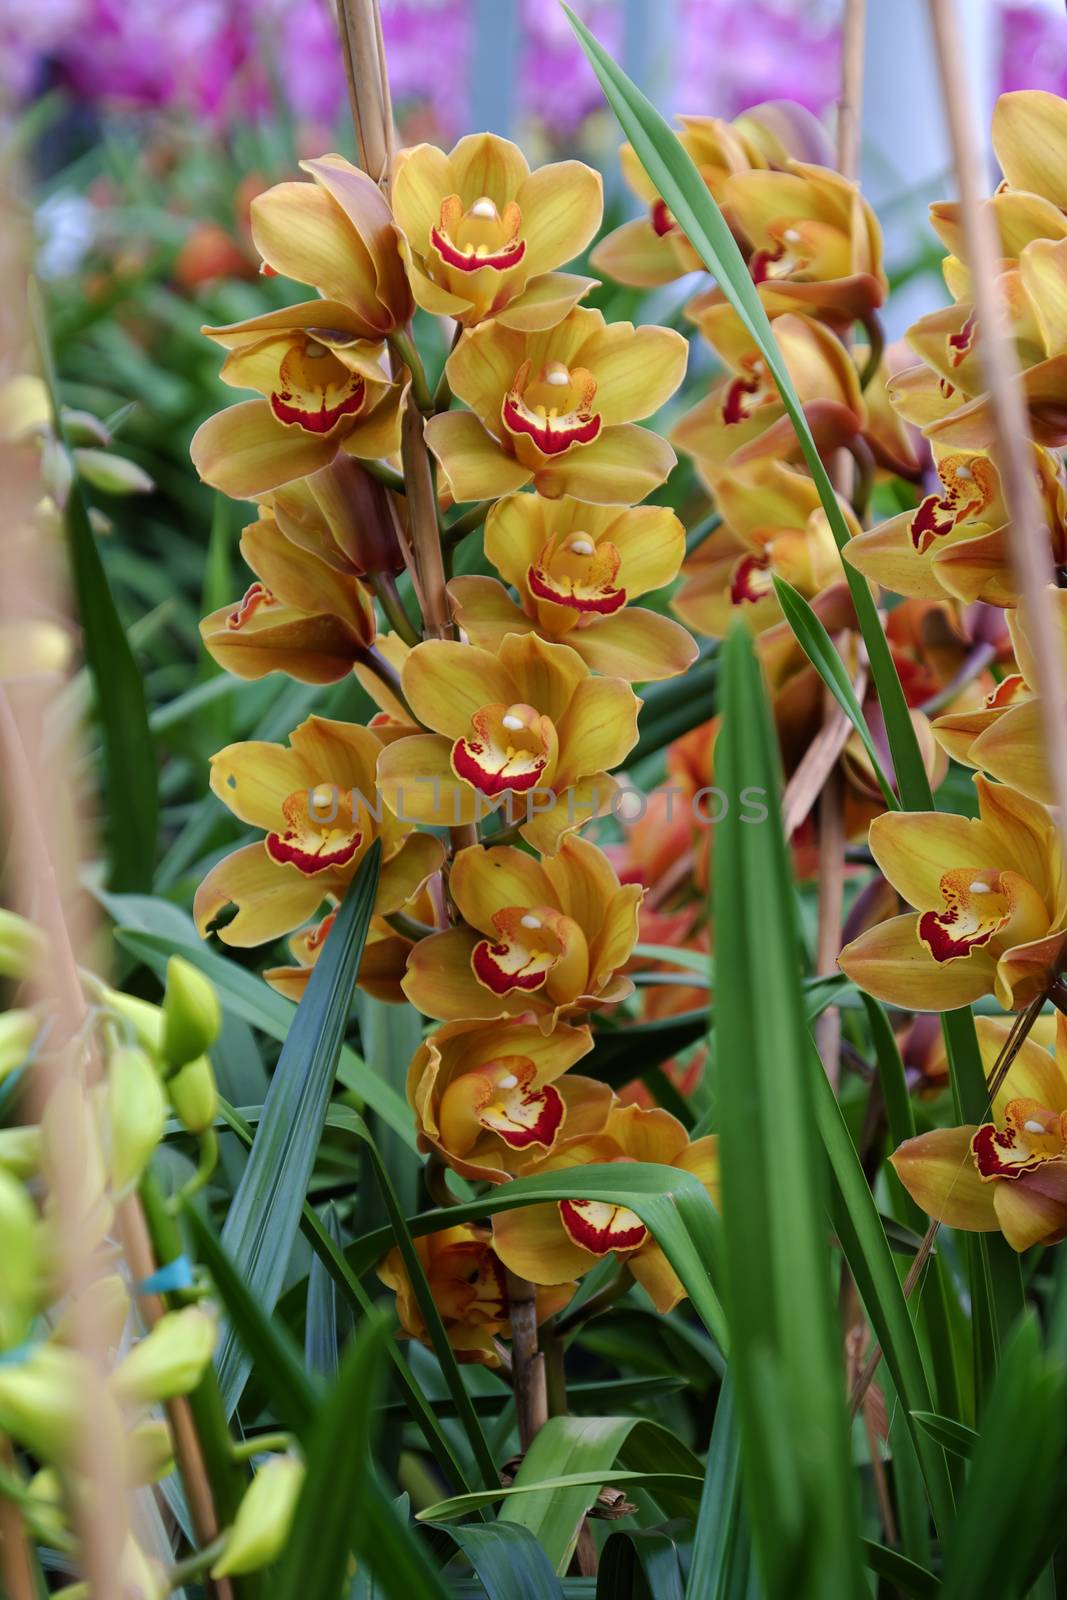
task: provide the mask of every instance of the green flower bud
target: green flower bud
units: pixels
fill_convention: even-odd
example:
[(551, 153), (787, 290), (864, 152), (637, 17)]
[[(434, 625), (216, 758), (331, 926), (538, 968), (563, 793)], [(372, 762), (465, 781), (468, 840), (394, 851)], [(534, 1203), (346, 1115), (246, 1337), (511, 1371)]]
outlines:
[(0, 976), (18, 980), (25, 979), (45, 958), (47, 948), (45, 938), (34, 925), (22, 917), (6, 909), (0, 908)]
[(60, 1345), (45, 1343), (35, 1347), (23, 1362), (0, 1366), (0, 1433), (6, 1433), (42, 1460), (62, 1465), (71, 1459), (84, 1415), (86, 1388), (92, 1377), (91, 1370), (80, 1355)]
[(207, 1056), (201, 1056), (183, 1067), (167, 1081), (167, 1089), (174, 1112), (187, 1130), (195, 1134), (203, 1133), (212, 1123), (218, 1111), (218, 1095), (213, 1070)]
[(21, 1184), (5, 1173), (0, 1172), (0, 1272), (0, 1349), (10, 1349), (20, 1344), (28, 1332), (34, 1309), (38, 1272), (37, 1250), (38, 1222), (32, 1202)]
[(48, 435), (42, 440), (41, 457), (41, 480), (50, 497), (60, 509), (66, 507), (73, 479), (73, 467), (69, 454), (61, 442), (52, 435)]
[(118, 1400), (133, 1405), (143, 1405), (185, 1394), (196, 1387), (214, 1350), (217, 1332), (216, 1320), (206, 1311), (196, 1306), (190, 1306), (163, 1316), (152, 1331), (132, 1349), (111, 1375), (112, 1391)]
[(77, 1189), (80, 1216), (87, 1221), (98, 1207), (106, 1188), (106, 1172), (96, 1119), (88, 1097), (76, 1079), (68, 1077), (58, 1083), (49, 1097), (41, 1120), (42, 1138), (42, 1165), (50, 1190), (54, 1195), (62, 1186), (71, 1194)]
[(27, 1507), (25, 1514), (34, 1534), (41, 1542), (54, 1546), (62, 1542), (69, 1526), (64, 1510), (64, 1498), (60, 1476), (54, 1468), (48, 1467), (40, 1470), (32, 1477), (27, 1485), (27, 1492), (33, 1502), (32, 1507)]
[(23, 1181), (37, 1174), (41, 1164), (41, 1132), (37, 1125), (0, 1129), (0, 1172), (5, 1172), (12, 1177)]
[(147, 1557), (131, 1534), (127, 1536), (119, 1562), (119, 1592), (125, 1600), (164, 1600), (170, 1591), (161, 1563)]
[(102, 448), (107, 448), (113, 440), (108, 429), (100, 419), (88, 411), (62, 406), (61, 415), (65, 433), (70, 442), (75, 445), (96, 445)]
[(107, 1106), (110, 1135), (110, 1176), (113, 1189), (120, 1194), (136, 1185), (163, 1135), (167, 1111), (166, 1095), (150, 1056), (140, 1048), (120, 1048), (111, 1058), (108, 1070)]
[(221, 1012), (216, 991), (206, 976), (190, 962), (178, 956), (172, 956), (168, 962), (165, 995), (163, 1006), (163, 1057), (167, 1067), (172, 1069), (181, 1067), (206, 1053), (217, 1037), (221, 1026)]
[(154, 1483), (168, 1475), (174, 1464), (173, 1448), (168, 1424), (162, 1419), (145, 1419), (127, 1435), (126, 1480), (129, 1487), (138, 1487)]
[(26, 1009), (14, 1009), (0, 1015), (0, 1083), (24, 1064), (40, 1028), (40, 1020), (34, 1012)]
[(163, 1015), (162, 1008), (152, 1003), (104, 986), (103, 998), (108, 1008), (116, 1013), (131, 1029), (138, 1043), (151, 1054), (157, 1057), (161, 1054), (163, 1031)]
[(154, 480), (137, 464), (123, 457), (94, 448), (78, 447), (72, 451), (80, 476), (95, 488), (104, 492), (119, 495), (152, 492), (155, 487)]
[(211, 1571), (212, 1578), (244, 1574), (269, 1565), (278, 1559), (286, 1544), (305, 1475), (304, 1463), (291, 1455), (279, 1455), (271, 1458), (258, 1470), (239, 1507), (222, 1555)]

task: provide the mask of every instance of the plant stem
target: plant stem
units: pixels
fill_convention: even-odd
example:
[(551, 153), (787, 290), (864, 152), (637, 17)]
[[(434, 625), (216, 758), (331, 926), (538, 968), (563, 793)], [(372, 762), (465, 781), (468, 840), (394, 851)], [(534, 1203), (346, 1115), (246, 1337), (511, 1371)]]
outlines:
[(687, 558), (704, 542), (706, 538), (722, 525), (723, 517), (718, 513), (713, 511), (706, 516), (692, 529), (686, 534), (686, 541), (685, 554)]
[(996, 645), (990, 642), (981, 642), (973, 648), (955, 675), (940, 690), (921, 705), (920, 709), (926, 716), (932, 716), (947, 707), (956, 696), (995, 660), (998, 652)]
[(401, 493), (405, 493), (405, 481), (403, 477), (383, 462), (363, 460), (360, 464), (368, 473), (389, 488)]
[(172, 1567), (168, 1575), (168, 1584), (171, 1591), (179, 1588), (206, 1573), (222, 1554), (226, 1544), (228, 1535), (224, 1533)]
[(407, 645), (414, 646), (418, 641), (419, 637), (404, 608), (395, 579), (391, 573), (380, 572), (369, 575), (369, 582), (386, 618), (393, 630)]
[(231, 1453), (234, 1461), (245, 1462), (260, 1454), (275, 1452), (286, 1452), (293, 1448), (294, 1436), (286, 1432), (271, 1432), (252, 1436), (241, 1442), (233, 1444)]
[(533, 1284), (507, 1272), (512, 1341), (513, 1384), (521, 1450), (526, 1451), (549, 1417), (544, 1355), (539, 1351), (536, 1304), (536, 1289)]
[(442, 534), (442, 542), (445, 548), (450, 550), (464, 538), (483, 524), (489, 511), (494, 503), (491, 499), (477, 502), (464, 513), (445, 528)]
[(438, 522), (432, 462), (425, 442), (422, 416), (410, 395), (402, 421), (402, 454), (415, 561), (419, 572), (424, 600), (424, 634), (446, 639), (452, 635), (451, 617), (447, 594)]
[(4, 1472), (0, 1484), (0, 1575), (3, 1581), (3, 1592), (12, 1600), (35, 1600), (36, 1591), (25, 1527), (20, 1507), (23, 1496), (14, 1474), (12, 1452), (6, 1439), (0, 1439), (0, 1471)]
[(409, 332), (398, 329), (389, 336), (389, 342), (411, 374), (412, 393), (419, 410), (425, 415), (432, 414), (434, 407), (434, 400), (430, 392), (423, 363), (414, 341)]
[(358, 661), (378, 678), (393, 697), (398, 701), (413, 724), (421, 726), (410, 707), (404, 693), (400, 676), (389, 661), (374, 647), (366, 647), (360, 653)]

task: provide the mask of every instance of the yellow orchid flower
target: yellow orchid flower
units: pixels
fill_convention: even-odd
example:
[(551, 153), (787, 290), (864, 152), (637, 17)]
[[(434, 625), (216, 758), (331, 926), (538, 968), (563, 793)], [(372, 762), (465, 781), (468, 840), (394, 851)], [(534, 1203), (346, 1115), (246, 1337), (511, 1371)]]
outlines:
[(289, 541), (271, 516), (263, 516), (245, 529), (241, 539), (241, 553), (258, 578), (238, 603), (221, 608), (202, 620), (199, 628), (206, 648), (218, 664), (240, 678), (255, 679), (280, 670), (305, 683), (330, 683), (346, 677), (374, 641), (376, 628), (372, 601), (360, 581)]
[(375, 837), (382, 840), (382, 863), (375, 908), (381, 916), (400, 909), (443, 862), (443, 847), (435, 837), (413, 832), (377, 802), (375, 783), (381, 740), (369, 729), (312, 715), (291, 734), (289, 748), (257, 740), (230, 745), (211, 758), (211, 789), (242, 822), (265, 833), (265, 839), (239, 849), (213, 866), (196, 893), (193, 910), (198, 929), (203, 937), (228, 905), (236, 905), (238, 914), (217, 932), (224, 942), (246, 948), (292, 932), (315, 915), (326, 896), (341, 898)]
[(222, 328), (204, 330), (230, 351), (221, 370), (221, 379), (235, 387), (256, 390), (264, 399), (240, 402), (208, 419), (198, 429), (189, 447), (201, 479), (233, 498), (251, 498), (327, 467), (339, 450), (368, 460), (387, 457), (399, 450), (402, 391), (385, 369), (384, 345), (355, 336), (345, 324), (345, 308), (333, 302), (313, 301)]
[[(727, 306), (731, 318), (717, 318), (713, 337), (706, 333), (728, 370), (704, 398), (683, 415), (670, 434), (671, 442), (693, 458), (699, 473), (711, 489), (725, 470), (765, 457), (788, 459), (798, 455), (799, 445), (773, 379), (755, 344)], [(776, 319), (775, 335), (784, 362), (792, 378), (819, 449), (827, 450), (846, 445), (865, 429), (867, 416), (853, 359), (831, 329), (806, 317), (787, 313)]]
[[(384, 918), (375, 916), (371, 920), (356, 980), (358, 986), (375, 998), (388, 1003), (403, 1004), (405, 999), (401, 986), (413, 941), (396, 933)], [(264, 979), (273, 989), (297, 1003), (302, 999), (312, 972), (336, 919), (336, 907), (314, 924), (292, 935), (287, 943), (295, 965), (267, 968), (263, 973)]]
[(1042, 197), (1061, 212), (1067, 212), (1067, 184), (1064, 177), (1064, 164), (1067, 159), (1067, 102), (1055, 94), (1036, 89), (1003, 93), (996, 102), (992, 122), (992, 144), (1009, 192), (1020, 190)]
[(404, 694), (417, 719), (432, 732), (394, 740), (379, 758), (378, 783), (388, 806), (404, 819), (446, 827), (476, 821), (501, 804), (522, 818), (521, 835), (538, 849), (555, 850), (562, 835), (609, 807), (618, 785), (609, 770), (623, 761), (636, 742), (639, 700), (624, 680), (592, 676), (582, 657), (565, 645), (550, 644), (532, 633), (507, 635), (495, 653), (456, 641), (429, 640), (412, 648), (400, 673)]
[[(548, 1285), (567, 1283), (583, 1274), (611, 1253), (622, 1261), (662, 1314), (671, 1310), (686, 1296), (682, 1285), (656, 1242), (634, 1210), (600, 1200), (568, 1200), (556, 1203), (521, 1207), (497, 1214), (493, 1222), (493, 1244), (497, 1255), (512, 1272), (533, 1282)], [(663, 1109), (616, 1104), (600, 1133), (563, 1141), (553, 1153), (527, 1170), (526, 1176), (598, 1163), (652, 1162), (695, 1173), (718, 1205), (718, 1161), (716, 1137), (710, 1135), (691, 1142), (682, 1124)]]
[(453, 501), (495, 498), (530, 484), (552, 499), (566, 493), (596, 503), (631, 504), (645, 497), (664, 480), (674, 463), (674, 453), (661, 437), (634, 424), (656, 412), (680, 385), (686, 367), (687, 343), (679, 334), (666, 328), (605, 321), (600, 312), (577, 307), (550, 329), (529, 333), (492, 321), (465, 332), (445, 365), (451, 389), (471, 410), (440, 413), (426, 423), (426, 439), (438, 460)]
[[(725, 638), (734, 617), (741, 616), (756, 635), (782, 621), (782, 612), (773, 588), (774, 575), (786, 580), (810, 600), (844, 577), (841, 558), (812, 478), (770, 458), (728, 471), (716, 480), (715, 499), (724, 523), (707, 538), (685, 564), (683, 584), (672, 601), (672, 608), (687, 625), (714, 638)], [(854, 534), (860, 529), (850, 508), (842, 501), (842, 512)]]
[[(508, 633), (535, 632), (545, 639), (565, 642), (593, 670), (632, 681), (651, 681), (683, 673), (696, 657), (696, 645), (682, 628), (660, 614), (628, 605), (630, 601), (675, 579), (685, 553), (685, 530), (670, 508), (597, 506), (565, 496), (555, 501), (525, 492), (505, 497), (494, 506), (485, 522), (484, 552), (505, 582), (482, 576), (456, 577), (448, 586), (457, 622), (474, 645), (497, 651)], [(512, 600), (504, 584), (513, 585), (520, 601)]]
[(547, 1036), (536, 1023), (517, 1020), (504, 1022), (454, 1021), (432, 1032), (412, 1058), (407, 1077), (407, 1096), (416, 1115), (420, 1148), (437, 1151), (447, 1164), (469, 1180), (497, 1183), (518, 1175), (553, 1149), (560, 1137), (600, 1131), (614, 1098), (608, 1085), (570, 1073), (568, 1069), (594, 1047), (590, 1029), (560, 1024)]
[(638, 910), (644, 891), (636, 885), (621, 885), (607, 857), (593, 843), (568, 835), (556, 855), (537, 859), (519, 848), (471, 846), (456, 854), (449, 878), (449, 890), (465, 924), (420, 940), (412, 952), (403, 988), (412, 1004), (425, 1014), (442, 1021), (492, 1019), (532, 1012), (545, 1033), (562, 1017), (615, 1004), (633, 992), (631, 980), (620, 975), (638, 938)]
[(288, 541), (342, 572), (360, 577), (382, 573), (398, 574), (406, 567), (400, 541), (406, 515), (403, 496), (388, 488), (356, 460), (340, 451), (325, 468), (279, 487), (259, 498), (261, 506), (270, 512)]
[[(338, 154), (329, 154), (299, 163), (313, 182), (282, 182), (255, 196), (250, 207), (251, 237), (267, 271), (310, 286), (331, 305), (328, 320), (320, 310), (318, 325), (328, 328), (352, 328), (357, 319), (359, 337), (380, 339), (407, 324), (414, 309), (400, 254), (398, 233), (387, 203), (373, 179)], [(343, 322), (333, 320), (338, 307), (348, 314)]]
[(1046, 809), (1013, 789), (976, 776), (980, 815), (977, 820), (946, 813), (885, 813), (870, 824), (870, 849), (884, 876), (915, 909), (865, 932), (841, 952), (840, 966), (863, 990), (903, 1009), (941, 1011), (968, 1004), (990, 992), (1005, 1010), (1022, 1009), (1045, 991), (1060, 969), (1067, 940), (1067, 889), (1056, 825)]
[[(1045, 736), (1041, 702), (1035, 690), (1037, 671), (1027, 635), (1025, 609), (1007, 613), (1007, 622), (1019, 670), (1001, 680), (978, 711), (951, 711), (933, 721), (933, 732), (950, 757), (1010, 784), (1033, 800), (1048, 805), (1055, 803), (1045, 752)], [(1064, 657), (1067, 662), (1067, 590), (1050, 589), (1050, 601), (1056, 611)]]
[[(488, 1230), (468, 1222), (414, 1239), (414, 1245), (457, 1361), (498, 1367), (501, 1359), (495, 1343), (499, 1337), (510, 1337), (509, 1300), (506, 1271), (492, 1249)], [(425, 1323), (399, 1249), (392, 1249), (377, 1266), (377, 1275), (396, 1295), (396, 1309), (402, 1335), (430, 1344)], [(558, 1284), (537, 1293), (536, 1308), (538, 1324), (561, 1309), (571, 1300), (576, 1284)]]
[[(721, 197), (725, 212), (751, 245), (748, 267), (769, 316), (773, 318), (790, 311), (819, 318), (839, 330), (850, 329), (854, 321), (867, 317), (883, 303), (888, 287), (882, 264), (881, 232), (876, 217), (856, 186), (831, 168), (789, 160), (783, 170), (738, 171), (724, 180)], [(721, 289), (714, 288), (695, 297), (686, 312), (700, 328), (707, 310), (727, 305)]]
[[(800, 105), (777, 101), (751, 107), (731, 122), (713, 116), (679, 115), (679, 140), (693, 161), (712, 196), (723, 205), (727, 219), (738, 234), (743, 249), (749, 244), (725, 201), (725, 186), (733, 176), (754, 169), (784, 165), (793, 155), (802, 160), (823, 162), (833, 160), (830, 144), (818, 120)], [(652, 183), (631, 146), (624, 143), (619, 152), (623, 175), (630, 188), (647, 209), (647, 214), (612, 231), (597, 246), (590, 259), (594, 269), (624, 284), (643, 289), (658, 286), (705, 267)]]
[[(1001, 1231), (1014, 1250), (1022, 1251), (1036, 1244), (1052, 1245), (1067, 1235), (1067, 1023), (1061, 1015), (1057, 1020), (1055, 1055), (1031, 1038), (1025, 1040), (994, 1097), (991, 1122), (933, 1130), (902, 1143), (891, 1159), (898, 1177), (917, 1204), (933, 1218), (964, 1231)], [(983, 1064), (989, 1077), (1010, 1034), (1008, 1023), (980, 1017), (976, 1024)]]
[(447, 154), (432, 144), (421, 144), (398, 153), (392, 188), (393, 212), (401, 234), (401, 247), (415, 299), (425, 310), (470, 326), (489, 317), (527, 331), (545, 328), (560, 320), (596, 281), (554, 270), (581, 253), (599, 229), (603, 209), (602, 182), (599, 174), (577, 160), (547, 165), (531, 173), (523, 153), (511, 141), (487, 133), (466, 136)]

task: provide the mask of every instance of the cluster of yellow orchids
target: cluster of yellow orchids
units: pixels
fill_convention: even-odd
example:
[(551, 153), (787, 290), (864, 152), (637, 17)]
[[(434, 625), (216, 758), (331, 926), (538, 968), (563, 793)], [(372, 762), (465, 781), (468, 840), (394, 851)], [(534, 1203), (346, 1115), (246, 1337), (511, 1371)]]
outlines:
[[(688, 341), (670, 328), (609, 321), (582, 303), (598, 280), (562, 270), (590, 247), (603, 220), (600, 177), (575, 160), (531, 169), (515, 144), (488, 134), (401, 151), (383, 188), (339, 155), (324, 155), (252, 201), (250, 229), (265, 272), (295, 286), (292, 304), (242, 323), (204, 330), (224, 349), (223, 381), (253, 394), (207, 420), (193, 439), (193, 460), (206, 483), (256, 507), (240, 545), (255, 578), (243, 596), (203, 620), (202, 639), (217, 663), (245, 679), (279, 671), (310, 685), (357, 678), (377, 708), (365, 726), (312, 714), (281, 744), (246, 740), (217, 752), (211, 788), (252, 835), (211, 869), (195, 897), (198, 928), (240, 948), (287, 939), (291, 960), (265, 974), (279, 991), (298, 999), (363, 857), (380, 840), (382, 869), (358, 982), (382, 1001), (407, 1001), (434, 1024), (408, 1069), (408, 1100), (429, 1162), (479, 1186), (595, 1162), (655, 1162), (687, 1169), (717, 1195), (715, 1140), (577, 1070), (594, 1045), (591, 1016), (629, 1001), (638, 934), (689, 936), (693, 918), (641, 900), (657, 862), (648, 831), (609, 853), (581, 833), (619, 804), (618, 769), (638, 742), (639, 685), (684, 674), (699, 654), (689, 629), (714, 641), (740, 616), (757, 636), (789, 773), (820, 723), (823, 693), (777, 607), (776, 574), (804, 593), (863, 678), (842, 561), (775, 387), (746, 331), (717, 286), (700, 289), (685, 313), (718, 362), (704, 395), (664, 436), (643, 425), (673, 397), (687, 371)], [(878, 223), (854, 185), (838, 174), (815, 119), (776, 102), (735, 120), (683, 117), (681, 136), (741, 246), (821, 451), (851, 454), (853, 494), (841, 497), (855, 568), (903, 598), (887, 626), (934, 782), (952, 757), (976, 768), (980, 817), (886, 815), (863, 747), (842, 750), (849, 836), (866, 837), (889, 884), (914, 910), (867, 928), (841, 958), (862, 987), (903, 1009), (944, 1010), (991, 992), (1009, 1012), (1048, 990), (1067, 931), (1067, 897), (1043, 764), (1026, 617), (1017, 604), (957, 207), (935, 207), (954, 304), (909, 331), (917, 366), (882, 354), (878, 310), (887, 292)], [(1058, 560), (1067, 560), (1060, 447), (1067, 443), (1067, 213), (1067, 105), (1048, 95), (1003, 96), (994, 129), (1005, 181), (991, 201), (1004, 249), (1002, 284), (1025, 374), (1039, 476)], [(497, 1365), (509, 1326), (509, 1274), (536, 1284), (539, 1317), (559, 1311), (589, 1268), (614, 1255), (663, 1311), (683, 1297), (682, 1285), (638, 1216), (624, 1206), (577, 1199), (502, 1212), (492, 1224), (453, 1226), (418, 1242), (424, 1269), (459, 1357)], [(985, 1128), (924, 1136), (896, 1158), (901, 1177), (922, 1205), (965, 1227), (1002, 1227), (1014, 1244), (1067, 1232), (1067, 1097), (1058, 1067), (1032, 1044)], [(700, 266), (690, 244), (625, 147), (623, 168), (648, 213), (601, 239), (592, 269), (637, 289), (670, 283)], [(676, 446), (690, 457), (721, 519), (689, 556), (678, 516), (649, 499), (673, 470)], [(403, 1262), (392, 1254), (379, 1265), (409, 1335), (426, 1332)], [(693, 788), (712, 770), (714, 723), (671, 754)], [(449, 576), (457, 543), (482, 526), (486, 572)], [(418, 329), (451, 342), (438, 383), (430, 385), (411, 330)], [(904, 511), (868, 530), (869, 491), (891, 481)], [(992, 639), (985, 670), (945, 697), (962, 666)], [(708, 873), (707, 829), (693, 846), (688, 891)], [(669, 617), (638, 602), (678, 580)], [(954, 1156), (966, 1132), (974, 1163), (961, 1180)], [(931, 723), (921, 707), (938, 695), (944, 712)]]

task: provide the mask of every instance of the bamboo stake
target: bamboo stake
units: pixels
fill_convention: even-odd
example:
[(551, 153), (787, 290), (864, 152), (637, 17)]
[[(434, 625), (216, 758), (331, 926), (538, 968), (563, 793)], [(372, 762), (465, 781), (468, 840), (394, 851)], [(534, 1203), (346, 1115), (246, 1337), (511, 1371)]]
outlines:
[(1056, 616), (1048, 586), (1056, 584), (1051, 549), (1034, 471), (1033, 450), (1017, 358), (997, 284), (1000, 250), (992, 212), (982, 203), (981, 136), (977, 132), (959, 45), (961, 33), (954, 0), (928, 0), (948, 129), (954, 157), (976, 314), (981, 333), (979, 351), (995, 424), (997, 457), (1011, 528), (1010, 547), (1016, 576), (1027, 614), (1054, 801), (1059, 814), (1061, 840), (1067, 853), (1067, 740), (1064, 736), (1067, 683)]

